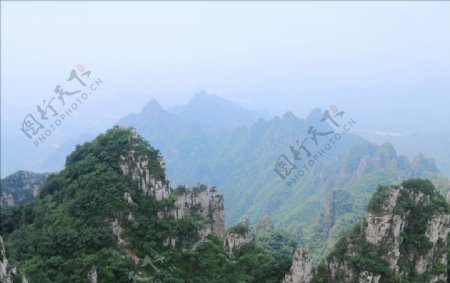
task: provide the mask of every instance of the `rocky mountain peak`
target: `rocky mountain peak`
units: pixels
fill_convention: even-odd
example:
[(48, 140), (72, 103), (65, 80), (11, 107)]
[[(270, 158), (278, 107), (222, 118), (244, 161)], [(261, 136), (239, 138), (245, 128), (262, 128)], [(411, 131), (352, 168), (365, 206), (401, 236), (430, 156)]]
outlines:
[(324, 263), (316, 267), (315, 276), (303, 281), (292, 281), (293, 278), (305, 278), (305, 274), (310, 270), (306, 262), (304, 254), (296, 254), (290, 273), (285, 277), (293, 282), (320, 282), (324, 280), (328, 282), (396, 282), (403, 280), (418, 282), (447, 282), (447, 256), (448, 236), (450, 228), (450, 220), (449, 207), (444, 197), (440, 195), (429, 180), (417, 179), (412, 179), (395, 186), (380, 186), (370, 201), (362, 223), (354, 227), (352, 231), (340, 239)]
[(142, 111), (148, 113), (150, 113), (156, 111), (164, 111), (160, 104), (157, 100), (153, 99), (152, 99), (143, 107)]
[[(120, 155), (119, 166), (124, 176), (129, 176), (139, 184), (139, 188), (144, 192), (144, 195), (150, 195), (154, 197), (158, 200), (160, 200), (168, 198), (170, 191), (168, 182), (163, 178), (160, 177), (165, 176), (165, 164), (163, 158), (159, 154), (155, 156), (150, 156), (143, 151), (142, 146), (142, 139), (134, 129), (123, 127), (118, 128), (129, 132), (128, 137), (130, 145), (126, 153)], [(153, 161), (154, 168), (156, 166), (160, 178), (156, 177), (150, 171), (149, 161), (153, 157), (157, 159)]]
[(249, 125), (266, 116), (264, 112), (247, 110), (236, 103), (213, 94), (209, 94), (205, 91), (201, 91), (194, 96), (187, 104), (174, 107), (168, 110), (184, 122), (188, 124), (199, 126), (206, 130), (217, 129), (232, 129), (244, 125)]
[(304, 283), (311, 282), (314, 276), (314, 270), (312, 258), (309, 252), (309, 247), (299, 248), (295, 252), (292, 265), (290, 271), (286, 275), (284, 279), (283, 283)]

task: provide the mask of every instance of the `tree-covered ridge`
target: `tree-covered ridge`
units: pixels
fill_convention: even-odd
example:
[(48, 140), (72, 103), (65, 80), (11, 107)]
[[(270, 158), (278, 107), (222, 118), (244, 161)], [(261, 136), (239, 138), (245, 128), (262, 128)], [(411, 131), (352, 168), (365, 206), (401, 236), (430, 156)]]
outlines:
[[(275, 254), (254, 241), (240, 250), (237, 258), (230, 259), (223, 249), (223, 241), (213, 233), (200, 242), (205, 222), (203, 218), (189, 215), (177, 220), (171, 213), (176, 206), (177, 194), (173, 193), (160, 201), (142, 190), (142, 182), (131, 174), (124, 174), (123, 157), (132, 153), (145, 167), (155, 180), (167, 183), (159, 151), (153, 148), (132, 129), (115, 127), (90, 142), (79, 146), (68, 156), (64, 170), (47, 178), (36, 201), (25, 205), (1, 208), (0, 234), (4, 237), (7, 256), (11, 264), (17, 265), (19, 270), (14, 283), (25, 275), (29, 282), (89, 282), (96, 278), (98, 282), (135, 282), (140, 279), (170, 282), (279, 282), (288, 267), (288, 255)], [(285, 259), (280, 265), (280, 256)], [(172, 245), (170, 239), (177, 239)]]

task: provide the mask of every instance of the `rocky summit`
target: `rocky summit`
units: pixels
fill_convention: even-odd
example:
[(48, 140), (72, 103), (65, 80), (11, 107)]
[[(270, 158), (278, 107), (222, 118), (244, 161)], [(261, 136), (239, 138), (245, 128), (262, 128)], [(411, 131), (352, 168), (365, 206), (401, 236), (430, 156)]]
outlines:
[(312, 269), (311, 258), (307, 249), (297, 251), (294, 258), (290, 272), (286, 276), (284, 282), (289, 283), (326, 282), (365, 282), (369, 283), (388, 282), (447, 282), (447, 265), (448, 237), (450, 226), (449, 206), (444, 197), (439, 194), (430, 181), (421, 179), (412, 179), (395, 186), (380, 186), (370, 201), (363, 222), (357, 225), (345, 236), (340, 239), (328, 257), (317, 266)]

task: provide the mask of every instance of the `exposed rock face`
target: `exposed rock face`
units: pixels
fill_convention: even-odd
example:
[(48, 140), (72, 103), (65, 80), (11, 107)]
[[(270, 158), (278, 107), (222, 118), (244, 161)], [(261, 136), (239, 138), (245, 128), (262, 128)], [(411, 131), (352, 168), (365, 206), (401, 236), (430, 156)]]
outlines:
[(214, 188), (210, 190), (210, 201), (209, 205), (211, 228), (212, 232), (222, 237), (225, 235), (225, 225), (224, 204), (224, 200), (223, 195), (219, 195), (215, 188)]
[(405, 223), (405, 217), (397, 214), (393, 214), (393, 209), (395, 208), (400, 191), (399, 189), (389, 188), (386, 191), (388, 197), (381, 205), (380, 211), (376, 212), (369, 211), (365, 215), (364, 220), (365, 218), (366, 227), (363, 231), (366, 241), (378, 247), (383, 243), (384, 244), (393, 247), (382, 257), (388, 261), (391, 269), (395, 270), (400, 254), (399, 248), (400, 244), (400, 232), (403, 231)]
[(360, 273), (358, 280), (359, 283), (378, 283), (380, 280), (381, 276), (379, 275), (374, 275), (373, 273), (366, 271), (364, 271)]
[(16, 204), (23, 204), (30, 201), (35, 197), (36, 197), (42, 184), (43, 184), (48, 174), (40, 174), (31, 172), (23, 171), (19, 171), (1, 180), (1, 191), (0, 206), (8, 206)]
[(252, 228), (251, 228), (247, 219), (244, 220), (244, 221), (233, 227), (229, 229), (225, 235), (224, 240), (224, 248), (230, 257), (236, 257), (239, 250), (244, 246), (250, 243), (254, 238), (255, 234)]
[(314, 276), (314, 271), (312, 259), (308, 247), (303, 249), (299, 248), (294, 255), (293, 262), (289, 272), (285, 277), (283, 283), (307, 283), (311, 282)]
[(268, 216), (266, 216), (262, 218), (258, 223), (255, 230), (256, 230), (256, 234), (259, 235), (266, 232), (270, 231), (274, 229), (274, 226), (270, 217)]
[[(371, 200), (362, 225), (356, 227), (350, 234), (339, 241), (337, 246), (326, 259), (325, 266), (313, 277), (322, 280), (330, 282), (393, 282), (399, 279), (414, 282), (447, 282), (447, 250), (450, 225), (449, 207), (444, 197), (439, 194), (429, 180), (413, 179), (396, 186), (380, 187)], [(309, 269), (304, 260), (305, 256), (296, 255), (291, 271), (286, 278), (292, 281), (294, 276), (301, 277)]]
[[(150, 173), (148, 165), (149, 165), (149, 160), (148, 156), (140, 154), (137, 149), (131, 148), (126, 155), (120, 156), (120, 160), (119, 165), (122, 172), (125, 176), (131, 176), (132, 179), (138, 181), (140, 189), (142, 189), (145, 195), (150, 195), (154, 197), (159, 200), (168, 198), (170, 191), (168, 182), (162, 180), (158, 180), (153, 177)], [(138, 140), (138, 135), (134, 128), (131, 132), (130, 139), (133, 140)], [(159, 156), (159, 165), (164, 171), (164, 160)]]
[(227, 252), (231, 257), (235, 257), (237, 255), (237, 251), (244, 246), (249, 243), (253, 240), (253, 235), (249, 234), (250, 233), (242, 234), (232, 232), (228, 232), (225, 236), (224, 241), (224, 247)]
[[(199, 231), (199, 235), (201, 240), (213, 233), (223, 237), (225, 233), (224, 210), (224, 203), (223, 196), (218, 193), (214, 186), (209, 189), (204, 185), (199, 185), (191, 189), (183, 187), (175, 192), (177, 196), (175, 206), (177, 208), (172, 211), (162, 211), (158, 212), (158, 218), (168, 217), (173, 215), (177, 220), (187, 216), (199, 216), (205, 218), (208, 224), (203, 230)], [(149, 156), (140, 153), (139, 146), (140, 137), (134, 129), (125, 128), (130, 131), (129, 140), (133, 142), (131, 148), (124, 154), (120, 156), (119, 166), (121, 171), (124, 176), (129, 176), (138, 183), (139, 188), (143, 191), (144, 195), (154, 197), (158, 200), (163, 200), (168, 198), (171, 192), (168, 181), (165, 181), (165, 177), (158, 177), (158, 173), (154, 175), (156, 167), (156, 172), (165, 172), (165, 162), (161, 156), (157, 156), (157, 162), (151, 163)], [(123, 229), (120, 225), (121, 219), (114, 219), (111, 225), (113, 234), (117, 236), (119, 243), (124, 243), (127, 241), (120, 237)], [(126, 191), (123, 196), (124, 200), (130, 204), (134, 203), (130, 193)], [(168, 238), (165, 244), (169, 246), (176, 246), (177, 239)], [(125, 212), (125, 219), (129, 221), (133, 221), (135, 216), (130, 212)]]
[(215, 187), (209, 189), (204, 185), (200, 185), (194, 188), (186, 188), (177, 192), (177, 197), (176, 204), (177, 208), (174, 212), (175, 219), (180, 219), (185, 216), (200, 216), (207, 219), (209, 225), (205, 229), (204, 233), (205, 238), (209, 233), (213, 233), (223, 237), (225, 233), (224, 206), (224, 201), (223, 196), (218, 193)]
[[(388, 196), (381, 206), (381, 211), (377, 212), (367, 212), (365, 216), (365, 222), (367, 225), (363, 230), (366, 241), (374, 245), (379, 248), (383, 245), (391, 247), (381, 256), (389, 263), (389, 267), (396, 272), (400, 272), (400, 268), (398, 265), (398, 261), (401, 255), (400, 249), (403, 239), (401, 235), (404, 231), (408, 221), (414, 221), (414, 219), (408, 219), (410, 212), (408, 210), (401, 214), (394, 213), (394, 210), (397, 204), (397, 200), (401, 193), (405, 194), (410, 197), (413, 202), (421, 207), (425, 208), (430, 202), (430, 196), (420, 192), (407, 191), (404, 187), (387, 188)], [(437, 244), (439, 240), (443, 243), (447, 244), (447, 237), (449, 232), (450, 216), (448, 213), (435, 213), (428, 219), (426, 227), (425, 235), (433, 247), (424, 255), (416, 256), (410, 253), (410, 260), (415, 259), (415, 272), (420, 275), (432, 269), (433, 265), (437, 262), (445, 264), (447, 260), (446, 253), (437, 250)]]
[(9, 270), (8, 261), (8, 259), (6, 258), (3, 240), (3, 239), (0, 235), (0, 278), (1, 282), (10, 283), (12, 282), (12, 276), (13, 278), (12, 270)]
[[(426, 254), (420, 256), (416, 259), (415, 266), (415, 272), (418, 274), (423, 274), (427, 272), (431, 271), (436, 264), (447, 265), (447, 254), (440, 246), (440, 242), (448, 246), (448, 242), (447, 242), (450, 224), (450, 215), (442, 213), (435, 213), (428, 221), (425, 234), (427, 238), (430, 242), (432, 244), (432, 248), (428, 250)], [(443, 273), (439, 274), (435, 274), (429, 282), (436, 282), (441, 281), (443, 282), (447, 280), (447, 273)]]
[[(5, 283), (10, 283), (17, 282), (17, 280), (13, 281), (15, 280), (18, 274), (17, 268), (15, 266), (11, 266), (7, 258), (6, 257), (6, 253), (2, 236), (0, 234), (0, 282)], [(28, 283), (27, 279), (23, 276), (21, 282), (24, 283)]]
[(88, 281), (91, 283), (97, 283), (98, 274), (97, 273), (97, 268), (94, 266), (93, 265), (91, 269), (88, 273)]
[(125, 243), (125, 242), (121, 237), (122, 231), (123, 233), (123, 229), (120, 225), (118, 220), (116, 219), (114, 219), (111, 223), (111, 229), (113, 233), (113, 235), (117, 237), (118, 243), (121, 244)]

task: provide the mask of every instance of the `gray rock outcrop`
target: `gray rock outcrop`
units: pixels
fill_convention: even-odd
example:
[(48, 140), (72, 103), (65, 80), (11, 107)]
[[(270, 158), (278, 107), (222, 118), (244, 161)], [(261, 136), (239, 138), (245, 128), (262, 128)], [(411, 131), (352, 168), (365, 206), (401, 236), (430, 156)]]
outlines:
[(292, 265), (288, 274), (287, 273), (282, 283), (307, 283), (311, 282), (314, 277), (314, 269), (312, 259), (307, 246), (306, 248), (302, 249), (300, 248), (295, 252)]

